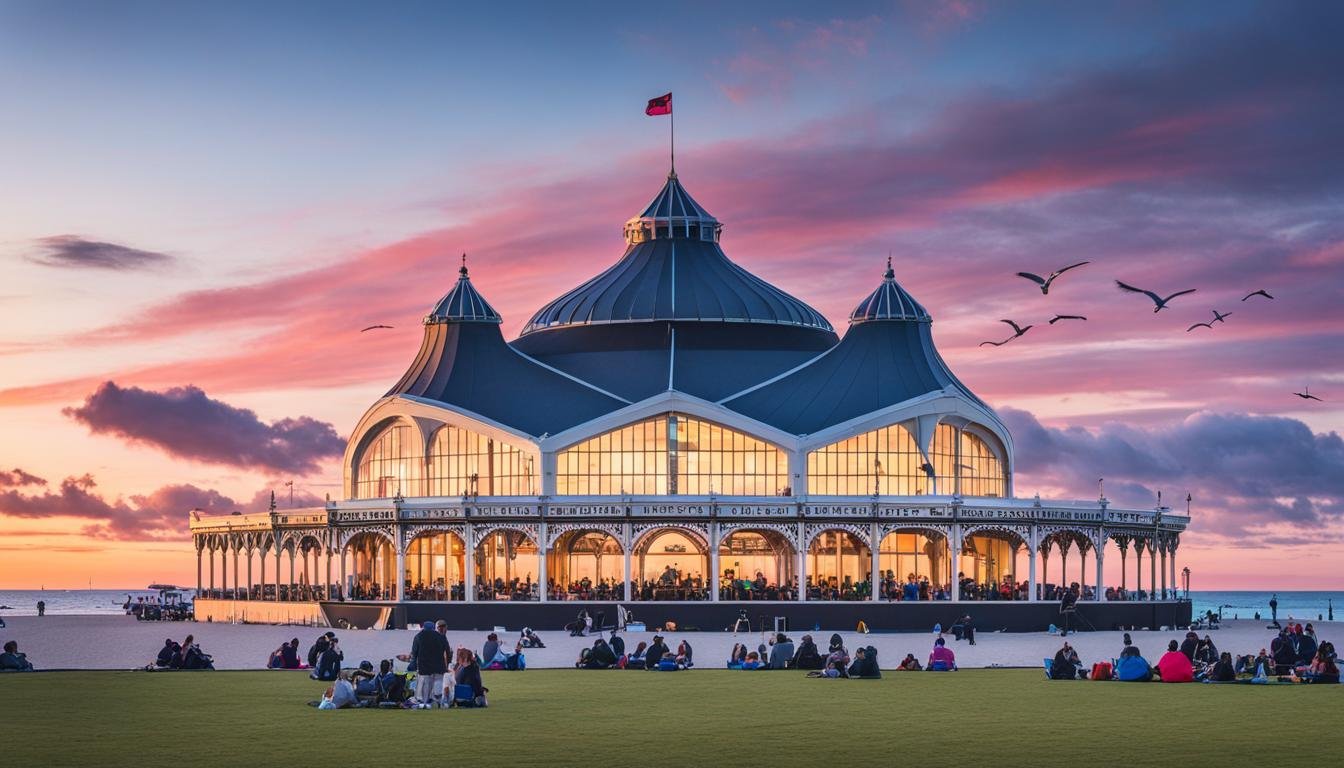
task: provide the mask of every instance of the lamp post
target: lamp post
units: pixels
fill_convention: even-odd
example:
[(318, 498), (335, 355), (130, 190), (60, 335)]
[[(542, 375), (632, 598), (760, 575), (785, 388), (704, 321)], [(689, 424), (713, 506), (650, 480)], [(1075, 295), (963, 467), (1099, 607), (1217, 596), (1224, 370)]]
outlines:
[(1191, 572), (1190, 568), (1187, 566), (1182, 569), (1182, 571), (1186, 601), (1190, 601), (1190, 578)]

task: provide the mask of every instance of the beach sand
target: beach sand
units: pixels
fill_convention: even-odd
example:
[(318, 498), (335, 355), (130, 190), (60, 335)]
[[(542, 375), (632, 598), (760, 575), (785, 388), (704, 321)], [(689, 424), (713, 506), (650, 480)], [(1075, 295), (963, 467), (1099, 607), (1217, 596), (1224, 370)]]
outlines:
[[(303, 656), (316, 637), (327, 630), (320, 627), (168, 622), (139, 622), (128, 616), (5, 617), (8, 627), (0, 630), (0, 641), (15, 640), (38, 669), (130, 669), (150, 664), (168, 636), (180, 642), (190, 633), (220, 669), (262, 669), (272, 651), (291, 638), (299, 637)], [(1061, 638), (1044, 633), (993, 633), (980, 631), (975, 646), (946, 637), (961, 667), (1035, 667), (1061, 647)], [(344, 653), (344, 665), (351, 668), (366, 659), (372, 662), (409, 651), (413, 633), (407, 630), (336, 630)], [(908, 652), (925, 662), (935, 637), (930, 632), (857, 635), (854, 631), (841, 631), (842, 638), (850, 652), (860, 645), (877, 647), (882, 668), (894, 668)], [(673, 633), (663, 635), (673, 650), (683, 638), (691, 643), (698, 667), (722, 668), (735, 642), (744, 642), (753, 650), (762, 640), (761, 632), (737, 636), (721, 632)], [(1208, 632), (1218, 649), (1238, 654), (1253, 653), (1268, 645), (1274, 634), (1263, 621), (1225, 621), (1221, 629)], [(568, 637), (564, 632), (541, 632), (546, 648), (525, 650), (528, 667), (572, 667), (582, 647), (591, 646), (593, 638)], [(1067, 639), (1086, 664), (1115, 657), (1121, 649), (1123, 633), (1109, 631), (1072, 634)], [(1185, 631), (1133, 631), (1133, 640), (1149, 661), (1155, 664), (1170, 639), (1183, 640)], [(1344, 642), (1344, 622), (1314, 622), (1319, 639)], [(450, 631), (449, 641), (480, 651), (485, 632)], [(803, 634), (811, 634), (824, 651), (832, 631), (789, 632), (796, 644)], [(654, 633), (622, 633), (628, 649), (651, 639)], [(503, 646), (511, 650), (521, 628), (512, 627), (500, 637)]]

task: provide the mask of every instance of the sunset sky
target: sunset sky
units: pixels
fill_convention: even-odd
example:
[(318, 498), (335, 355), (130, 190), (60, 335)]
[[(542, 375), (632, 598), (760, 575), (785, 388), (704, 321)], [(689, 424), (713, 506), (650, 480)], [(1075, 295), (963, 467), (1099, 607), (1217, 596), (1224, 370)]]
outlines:
[[(0, 519), (0, 588), (142, 587), (151, 581), (195, 582), (185, 510), (257, 509), (293, 479), (298, 504), (340, 493), (339, 454), (356, 419), (406, 369), (420, 341), (419, 319), (454, 282), (460, 253), (468, 252), (474, 284), (503, 315), (511, 339), (540, 305), (611, 264), (622, 252), (621, 225), (657, 192), (667, 172), (667, 119), (644, 116), (647, 98), (674, 91), (678, 173), (689, 192), (724, 224), (723, 247), (734, 261), (822, 311), (842, 333), (850, 309), (877, 285), (890, 252), (898, 281), (931, 311), (939, 350), (959, 377), (1001, 413), (1017, 441), (1016, 495), (1095, 499), (1099, 476), (1114, 503), (1151, 508), (1158, 493), (1180, 510), (1191, 493), (1194, 522), (1180, 549), (1195, 588), (1344, 588), (1338, 562), (1344, 539), (1344, 156), (1344, 5), (1336, 3), (1036, 3), (938, 2), (622, 5), (568, 4), (509, 14), (457, 4), (0, 2)], [(1119, 292), (1116, 278), (1165, 294), (1197, 288), (1156, 315), (1148, 298)], [(1085, 259), (1044, 296), (1015, 271), (1043, 273)], [(1006, 347), (976, 346), (1006, 336), (1000, 317), (1038, 326)], [(1225, 322), (1185, 332), (1216, 310), (1232, 313)], [(1045, 324), (1053, 313), (1087, 315), (1088, 322)], [(1323, 403), (1293, 396), (1307, 386)], [(359, 334), (375, 322), (395, 330)]]

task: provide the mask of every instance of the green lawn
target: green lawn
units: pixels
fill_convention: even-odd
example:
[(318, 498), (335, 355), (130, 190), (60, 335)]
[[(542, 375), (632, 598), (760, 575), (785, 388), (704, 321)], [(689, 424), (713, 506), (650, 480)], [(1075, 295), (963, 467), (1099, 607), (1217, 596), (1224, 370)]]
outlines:
[(0, 764), (7, 766), (326, 766), (330, 768), (412, 765), (457, 766), (551, 766), (583, 763), (601, 768), (633, 766), (849, 766), (1089, 766), (1093, 764), (1263, 766), (1289, 759), (1293, 765), (1334, 765), (1344, 744), (1336, 723), (1344, 706), (1342, 686), (1232, 686), (1049, 682), (1033, 670), (974, 670), (951, 674), (889, 673), (880, 681), (816, 680), (795, 672), (756, 673), (709, 670), (675, 673), (533, 670), (520, 673), (486, 673), (492, 706), (487, 710), (319, 711), (304, 705), (326, 687), (294, 672), (165, 673), (89, 672), (0, 676)]

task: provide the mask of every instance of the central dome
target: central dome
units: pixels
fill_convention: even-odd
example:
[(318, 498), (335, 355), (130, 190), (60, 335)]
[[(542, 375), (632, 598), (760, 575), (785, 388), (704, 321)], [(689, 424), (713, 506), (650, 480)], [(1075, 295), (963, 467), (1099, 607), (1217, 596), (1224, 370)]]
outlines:
[(688, 194), (673, 172), (643, 213), (627, 221), (624, 232), (628, 246), (622, 258), (609, 269), (542, 307), (523, 329), (522, 336), (555, 328), (601, 324), (682, 321), (771, 324), (806, 327), (828, 332), (833, 330), (828, 321), (810, 306), (744, 270), (726, 257), (718, 242), (722, 225)]

